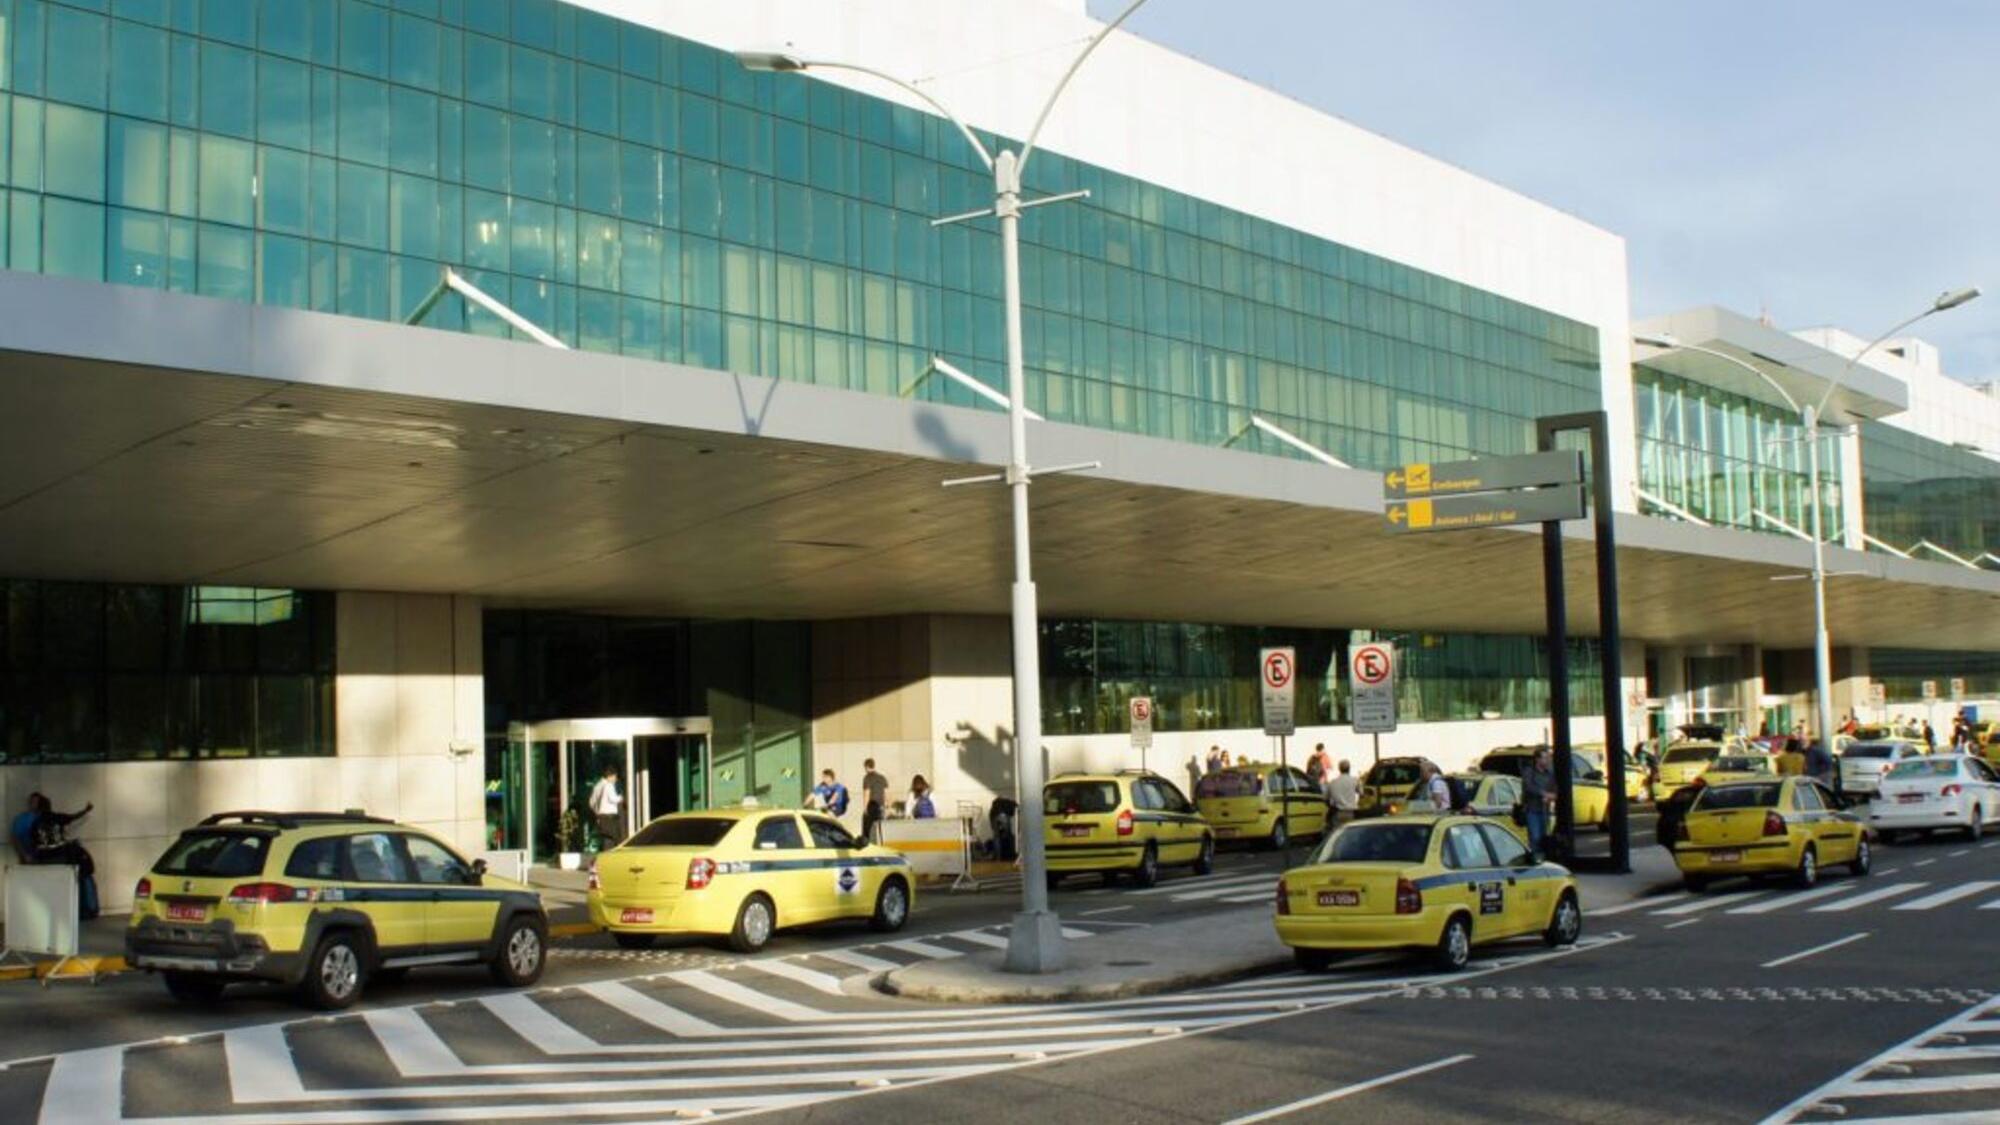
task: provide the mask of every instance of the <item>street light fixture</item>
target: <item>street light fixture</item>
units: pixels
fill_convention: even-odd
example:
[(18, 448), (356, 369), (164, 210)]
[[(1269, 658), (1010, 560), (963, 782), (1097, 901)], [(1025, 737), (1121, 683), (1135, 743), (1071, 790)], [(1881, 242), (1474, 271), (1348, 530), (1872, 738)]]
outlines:
[(1814, 638), (1816, 713), (1819, 738), (1830, 753), (1834, 728), (1832, 709), (1830, 643), (1826, 620), (1826, 578), (1820, 470), (1821, 415), (1836, 389), (1845, 384), (1854, 367), (1873, 349), (1923, 318), (1961, 306), (1981, 295), (1977, 286), (1944, 291), (1928, 307), (1881, 334), (1848, 358), (1838, 379), (1832, 380), (1816, 405), (1804, 406), (1773, 377), (1755, 365), (1721, 350), (1681, 342), (1667, 334), (1635, 334), (1634, 341), (1644, 346), (1692, 351), (1720, 359), (1750, 372), (1766, 382), (1800, 417), (1809, 454), (1809, 488), (1811, 499), (1812, 580), (1814, 596)]
[(934, 225), (992, 215), (1000, 220), (1011, 455), (1003, 477), (1011, 492), (1015, 580), (1011, 591), (1014, 691), (1015, 753), (1019, 794), (1022, 871), (1022, 910), (1014, 917), (1004, 963), (1009, 971), (1035, 973), (1059, 970), (1065, 961), (1060, 921), (1049, 908), (1042, 806), (1041, 705), (1037, 595), (1031, 568), (1028, 485), (1037, 473), (1028, 465), (1025, 433), (1029, 412), (1026, 405), (1019, 256), (1019, 215), (1024, 208), (1082, 196), (1083, 192), (1025, 201), (1020, 199), (1023, 174), (1051, 110), (1086, 59), (1147, 0), (1134, 0), (1114, 19), (1098, 31), (1061, 76), (1038, 113), (1019, 154), (1007, 148), (991, 153), (967, 124), (931, 94), (911, 82), (869, 67), (838, 61), (812, 59), (781, 52), (738, 52), (736, 58), (747, 69), (774, 72), (838, 69), (865, 74), (894, 85), (923, 101), (955, 126), (994, 177), (994, 202), (989, 209), (933, 220)]

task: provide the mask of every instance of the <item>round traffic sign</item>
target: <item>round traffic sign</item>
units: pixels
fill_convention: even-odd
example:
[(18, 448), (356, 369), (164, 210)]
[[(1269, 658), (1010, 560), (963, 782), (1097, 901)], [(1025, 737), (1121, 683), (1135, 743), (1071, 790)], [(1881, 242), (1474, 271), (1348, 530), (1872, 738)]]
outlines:
[(1287, 652), (1275, 651), (1267, 655), (1263, 669), (1264, 681), (1267, 686), (1275, 689), (1284, 687), (1291, 682), (1294, 672), (1291, 659)]
[(1357, 648), (1354, 657), (1354, 673), (1357, 680), (1368, 685), (1379, 684), (1387, 680), (1391, 672), (1392, 661), (1388, 648), (1376, 645), (1365, 645)]
[(1151, 708), (1151, 700), (1145, 697), (1133, 697), (1130, 704), (1131, 716), (1134, 720), (1142, 722), (1146, 721), (1150, 718)]

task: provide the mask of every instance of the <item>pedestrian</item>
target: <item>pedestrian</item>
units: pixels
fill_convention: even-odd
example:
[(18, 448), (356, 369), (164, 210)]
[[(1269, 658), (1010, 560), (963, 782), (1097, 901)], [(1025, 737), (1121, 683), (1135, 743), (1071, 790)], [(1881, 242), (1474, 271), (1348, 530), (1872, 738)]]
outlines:
[(595, 821), (600, 838), (600, 851), (608, 850), (623, 839), (623, 824), (622, 809), (624, 798), (618, 786), (618, 772), (615, 766), (606, 766), (600, 779), (589, 794), (588, 807)]
[(843, 816), (848, 808), (850, 799), (848, 789), (837, 780), (835, 772), (831, 767), (821, 770), (821, 780), (811, 793), (817, 807), (837, 818)]
[(1804, 774), (1830, 788), (1834, 787), (1834, 762), (1823, 741), (1816, 740), (1808, 744), (1804, 752)]
[(1936, 747), (1936, 733), (1929, 719), (1925, 719), (1922, 726), (1922, 735), (1926, 748), (1926, 753), (1935, 753)]
[(876, 832), (886, 809), (888, 781), (884, 775), (877, 771), (875, 759), (869, 758), (864, 760), (864, 777), (861, 783), (864, 795), (864, 808), (861, 835), (864, 842), (876, 843)]
[(1784, 751), (1778, 755), (1775, 764), (1778, 776), (1798, 776), (1805, 772), (1805, 756), (1800, 740), (1793, 738), (1786, 741)]
[(1676, 837), (1689, 808), (1706, 785), (1699, 776), (1691, 783), (1676, 790), (1665, 799), (1656, 803), (1657, 819), (1655, 830), (1656, 842), (1671, 853), (1674, 849)]
[(34, 863), (34, 824), (40, 812), (44, 798), (40, 792), (30, 793), (23, 810), (11, 820), (9, 835), (18, 862), (24, 865)]
[(989, 809), (989, 823), (993, 834), (995, 859), (1013, 862), (1017, 857), (1016, 827), (1018, 812), (1018, 803), (1012, 797), (996, 796)]
[(1220, 769), (1227, 770), (1233, 767), (1230, 753), (1226, 749), (1221, 752), (1220, 761)]
[(1546, 746), (1537, 750), (1529, 767), (1523, 773), (1523, 810), (1530, 851), (1538, 856), (1542, 852), (1555, 802), (1556, 783), (1552, 767), (1552, 753)]
[(1212, 744), (1206, 759), (1204, 772), (1212, 774), (1223, 768), (1225, 757), (1219, 745)]
[(935, 818), (937, 814), (932, 797), (932, 788), (921, 773), (913, 776), (909, 806), (911, 817), (922, 819)]
[(1198, 752), (1191, 751), (1185, 765), (1189, 782), (1188, 793), (1197, 793), (1203, 775), (1202, 762)]
[(1332, 765), (1331, 759), (1323, 743), (1316, 743), (1314, 750), (1307, 760), (1306, 771), (1309, 780), (1324, 794)]
[(1427, 797), (1434, 811), (1441, 812), (1449, 812), (1453, 810), (1452, 792), (1449, 784), (1433, 763), (1425, 761), (1421, 768), (1422, 784)]
[(1359, 780), (1353, 775), (1351, 763), (1344, 759), (1338, 763), (1337, 774), (1327, 783), (1326, 792), (1335, 823), (1344, 823), (1353, 819), (1358, 808)]
[(68, 837), (69, 826), (87, 816), (95, 807), (91, 802), (75, 813), (62, 813), (55, 811), (49, 797), (36, 793), (36, 815), (31, 832), (30, 861), (36, 864), (65, 864), (75, 867), (79, 893), (80, 918), (93, 919), (100, 912), (94, 874), (94, 859), (81, 843)]

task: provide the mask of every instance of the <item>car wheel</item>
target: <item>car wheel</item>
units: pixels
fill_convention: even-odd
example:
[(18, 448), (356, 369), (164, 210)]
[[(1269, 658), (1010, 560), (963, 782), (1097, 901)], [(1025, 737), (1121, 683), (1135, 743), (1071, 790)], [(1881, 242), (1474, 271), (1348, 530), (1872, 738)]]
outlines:
[(357, 999), (368, 975), (361, 942), (353, 932), (335, 932), (322, 938), (309, 960), (301, 987), (302, 997), (308, 1005), (324, 1010), (334, 1010), (348, 1007)]
[(1269, 844), (1272, 850), (1282, 850), (1289, 845), (1289, 834), (1285, 819), (1281, 816), (1275, 824), (1269, 838)]
[(227, 984), (225, 979), (215, 974), (169, 970), (163, 973), (163, 979), (167, 992), (176, 1000), (188, 1003), (205, 1004), (213, 1003), (220, 999)]
[(1978, 842), (1983, 836), (1984, 827), (1983, 820), (1983, 811), (1978, 806), (1974, 806), (1971, 811), (1971, 815), (1965, 830), (1967, 841)]
[(1565, 891), (1557, 903), (1549, 924), (1543, 935), (1544, 943), (1551, 947), (1574, 945), (1581, 935), (1582, 919), (1580, 907), (1574, 893)]
[(894, 932), (902, 929), (909, 916), (909, 898), (907, 886), (900, 878), (890, 878), (881, 886), (870, 922), (871, 928), (879, 932)]
[(1470, 924), (1465, 915), (1455, 915), (1447, 923), (1433, 955), (1433, 960), (1437, 968), (1446, 972), (1455, 972), (1464, 968), (1469, 961), (1471, 947)]
[(1697, 876), (1690, 875), (1684, 876), (1683, 885), (1687, 892), (1698, 895), (1706, 891), (1708, 884), (1707, 880)]
[(1856, 877), (1868, 875), (1872, 867), (1872, 845), (1865, 832), (1858, 841), (1855, 858), (1849, 866), (1851, 873)]
[(612, 936), (615, 943), (619, 948), (629, 950), (647, 950), (653, 948), (657, 935), (650, 933), (613, 932)]
[(740, 907), (736, 920), (729, 936), (729, 946), (739, 953), (756, 953), (767, 944), (775, 928), (775, 910), (770, 899), (761, 893), (748, 896)]
[(497, 983), (516, 988), (532, 985), (541, 977), (546, 963), (546, 936), (543, 924), (532, 915), (516, 914), (504, 925), (498, 952), (490, 965), (491, 974)]
[(1197, 858), (1193, 866), (1193, 872), (1198, 875), (1207, 875), (1212, 873), (1214, 869), (1215, 843), (1212, 836), (1204, 835)]
[(1132, 881), (1135, 886), (1142, 888), (1150, 888), (1158, 882), (1159, 868), (1157, 850), (1154, 844), (1148, 843), (1143, 852), (1138, 867), (1132, 872)]
[(1297, 969), (1309, 973), (1325, 972), (1332, 964), (1332, 955), (1330, 951), (1317, 949), (1293, 948), (1294, 958)]
[(1809, 889), (1817, 885), (1819, 874), (1815, 849), (1809, 844), (1803, 850), (1793, 878), (1796, 885), (1801, 888)]

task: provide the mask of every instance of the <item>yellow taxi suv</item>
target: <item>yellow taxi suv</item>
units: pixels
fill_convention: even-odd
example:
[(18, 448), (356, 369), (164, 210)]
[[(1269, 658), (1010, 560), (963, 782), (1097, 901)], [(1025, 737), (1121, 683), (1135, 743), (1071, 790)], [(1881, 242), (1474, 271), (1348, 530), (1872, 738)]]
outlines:
[(1423, 766), (1430, 763), (1435, 771), (1435, 764), (1423, 757), (1391, 757), (1376, 762), (1363, 777), (1357, 799), (1356, 817), (1368, 817), (1401, 813), (1407, 809), (1422, 784)]
[(1453, 810), (1493, 819), (1526, 843), (1525, 817), (1521, 814), (1522, 784), (1518, 778), (1506, 774), (1469, 772), (1448, 775), (1446, 780), (1453, 793)]
[[(1628, 803), (1647, 801), (1650, 797), (1649, 769), (1629, 748), (1623, 755), (1623, 785)], [(1584, 743), (1573, 746), (1576, 753), (1588, 761), (1594, 769), (1608, 778), (1608, 749), (1604, 743)]]
[(1319, 835), (1326, 827), (1328, 807), (1322, 790), (1301, 770), (1269, 763), (1247, 763), (1201, 776), (1195, 787), (1196, 807), (1218, 841), (1259, 841), (1274, 849), (1283, 849), (1291, 839)]
[(1567, 868), (1535, 860), (1517, 837), (1490, 818), (1450, 815), (1404, 815), (1352, 823), (1326, 839), (1307, 865), (1286, 871), (1279, 880), (1274, 928), (1303, 970), (1320, 971), (1342, 952), (1395, 949), (1428, 950), (1439, 968), (1453, 972), (1466, 966), (1475, 945), (1538, 933), (1551, 946), (1574, 944), (1582, 930), (1582, 916), (1575, 880)]
[(1776, 757), (1762, 753), (1743, 754), (1730, 753), (1718, 755), (1701, 776), (1705, 784), (1719, 784), (1734, 781), (1775, 779), (1779, 774)]
[(1873, 862), (1870, 832), (1859, 816), (1841, 810), (1832, 793), (1811, 778), (1793, 777), (1706, 783), (1675, 831), (1673, 854), (1688, 890), (1699, 893), (1716, 879), (1739, 875), (1791, 876), (1800, 887), (1816, 886), (1823, 868), (1845, 864), (1855, 876), (1866, 876)]
[(1711, 741), (1689, 742), (1672, 743), (1663, 751), (1653, 787), (1653, 797), (1656, 802), (1665, 800), (1678, 790), (1702, 776), (1716, 759), (1724, 754), (1723, 743)]
[(446, 844), (420, 830), (360, 814), (233, 812), (214, 815), (182, 833), (136, 885), (133, 912), (125, 937), (126, 959), (135, 968), (159, 972), (170, 995), (185, 1001), (214, 1002), (233, 981), (267, 981), (295, 986), (306, 1004), (334, 1010), (354, 1003), (368, 981), (392, 978), (415, 966), (485, 963), (498, 983), (521, 988), (540, 979), (546, 956), (547, 918), (538, 894), (521, 884), (486, 873), (482, 861), (467, 862)]
[[(1572, 748), (1571, 767), (1571, 797), (1574, 823), (1580, 827), (1604, 828), (1609, 824), (1610, 796), (1605, 773), (1580, 750)], [(1531, 767), (1535, 753), (1547, 747), (1529, 745), (1496, 748), (1481, 759), (1478, 768), (1480, 772), (1508, 774), (1520, 778)]]
[(1197, 875), (1212, 872), (1216, 835), (1197, 810), (1169, 780), (1145, 771), (1124, 771), (1119, 773), (1064, 775), (1044, 785), (1044, 839), (1048, 886), (1054, 890), (1064, 877), (1077, 874), (1126, 875), (1140, 888), (1156, 884), (1162, 866), (1189, 866)]
[(591, 922), (611, 933), (619, 947), (648, 949), (660, 935), (698, 935), (724, 939), (736, 952), (759, 952), (780, 928), (849, 919), (865, 920), (881, 933), (901, 930), (914, 907), (914, 877), (907, 859), (891, 848), (863, 843), (829, 816), (783, 809), (749, 807), (675, 813), (653, 820), (616, 847), (599, 854), (591, 870), (587, 896)]

